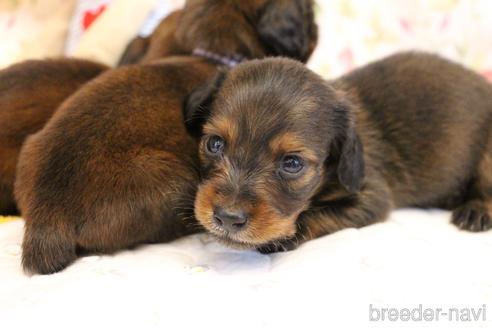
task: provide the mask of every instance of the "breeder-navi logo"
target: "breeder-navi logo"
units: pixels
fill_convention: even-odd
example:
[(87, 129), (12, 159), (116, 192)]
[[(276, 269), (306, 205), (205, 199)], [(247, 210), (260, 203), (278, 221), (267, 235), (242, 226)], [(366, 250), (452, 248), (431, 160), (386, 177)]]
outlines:
[(450, 308), (446, 309), (440, 308), (424, 308), (422, 304), (415, 308), (403, 308), (399, 309), (395, 308), (378, 308), (370, 304), (369, 307), (369, 321), (388, 321), (395, 322), (400, 321), (404, 322), (409, 321), (443, 321), (466, 322), (486, 321), (486, 306), (485, 304), (477, 308)]

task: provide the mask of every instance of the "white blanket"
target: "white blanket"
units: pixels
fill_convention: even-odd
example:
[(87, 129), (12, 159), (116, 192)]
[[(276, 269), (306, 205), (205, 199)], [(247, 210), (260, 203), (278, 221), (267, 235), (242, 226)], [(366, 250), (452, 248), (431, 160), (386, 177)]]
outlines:
[[(387, 222), (360, 229), (350, 229), (306, 243), (295, 251), (264, 256), (254, 251), (239, 251), (226, 248), (205, 234), (188, 237), (169, 244), (151, 245), (109, 256), (93, 256), (82, 258), (62, 272), (53, 275), (28, 277), (21, 271), (20, 262), (23, 224), (20, 220), (0, 225), (0, 327), (26, 327), (311, 327), (492, 327), (492, 232), (478, 234), (459, 231), (449, 223), (449, 213), (440, 211), (401, 210), (393, 213)], [(381, 319), (382, 308), (417, 309), (427, 309), (484, 311), (477, 322), (466, 323), (453, 321), (444, 316), (429, 322), (424, 321), (393, 322)]]

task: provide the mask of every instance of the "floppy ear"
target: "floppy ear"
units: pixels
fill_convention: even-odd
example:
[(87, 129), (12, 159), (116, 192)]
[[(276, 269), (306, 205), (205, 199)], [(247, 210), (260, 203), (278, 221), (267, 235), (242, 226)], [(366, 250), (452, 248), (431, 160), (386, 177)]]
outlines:
[(337, 171), (338, 179), (341, 184), (348, 192), (353, 193), (360, 191), (363, 184), (365, 173), (365, 167), (363, 146), (359, 137), (356, 131), (355, 125), (352, 116), (352, 109), (353, 105), (343, 93), (337, 91), (338, 103), (330, 112), (334, 120), (334, 126), (336, 130), (335, 135), (336, 135), (333, 147), (337, 159)]
[(257, 29), (259, 33), (261, 42), (270, 56), (284, 56), (306, 62), (316, 45), (318, 36), (317, 31), (317, 26), (314, 20), (314, 15), (313, 8), (315, 3), (311, 0), (270, 0), (264, 8), (260, 17)]
[(362, 186), (365, 174), (365, 165), (363, 155), (363, 147), (359, 137), (356, 132), (353, 126), (349, 126), (346, 135), (342, 144), (341, 152), (339, 160), (337, 172), (339, 180), (346, 190), (352, 193), (359, 192)]
[(217, 92), (225, 79), (225, 71), (219, 71), (213, 79), (198, 87), (189, 94), (185, 100), (183, 108), (183, 115), (186, 128), (189, 134), (195, 137), (201, 137), (202, 133), (202, 128), (210, 114), (211, 106)]

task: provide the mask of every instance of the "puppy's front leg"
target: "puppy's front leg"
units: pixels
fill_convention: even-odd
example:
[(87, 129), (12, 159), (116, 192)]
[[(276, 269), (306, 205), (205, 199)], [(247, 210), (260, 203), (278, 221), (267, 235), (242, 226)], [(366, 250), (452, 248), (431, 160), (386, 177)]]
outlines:
[(313, 201), (309, 209), (303, 212), (297, 220), (297, 232), (293, 237), (277, 240), (256, 249), (263, 254), (292, 250), (298, 247), (301, 243), (347, 228), (358, 228), (382, 221), (387, 217), (388, 213), (391, 209), (392, 203), (389, 190), (384, 180), (377, 178), (366, 182), (362, 190), (358, 193), (341, 197), (333, 197), (329, 194), (323, 195)]

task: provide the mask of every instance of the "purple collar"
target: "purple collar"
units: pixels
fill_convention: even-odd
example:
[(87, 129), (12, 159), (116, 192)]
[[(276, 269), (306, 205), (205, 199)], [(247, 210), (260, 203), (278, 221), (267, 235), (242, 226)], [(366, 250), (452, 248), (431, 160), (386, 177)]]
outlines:
[(193, 55), (203, 57), (214, 61), (219, 64), (224, 65), (230, 68), (234, 67), (240, 63), (244, 60), (244, 57), (240, 55), (234, 55), (231, 57), (223, 56), (216, 53), (205, 50), (201, 48), (195, 48), (192, 53)]

